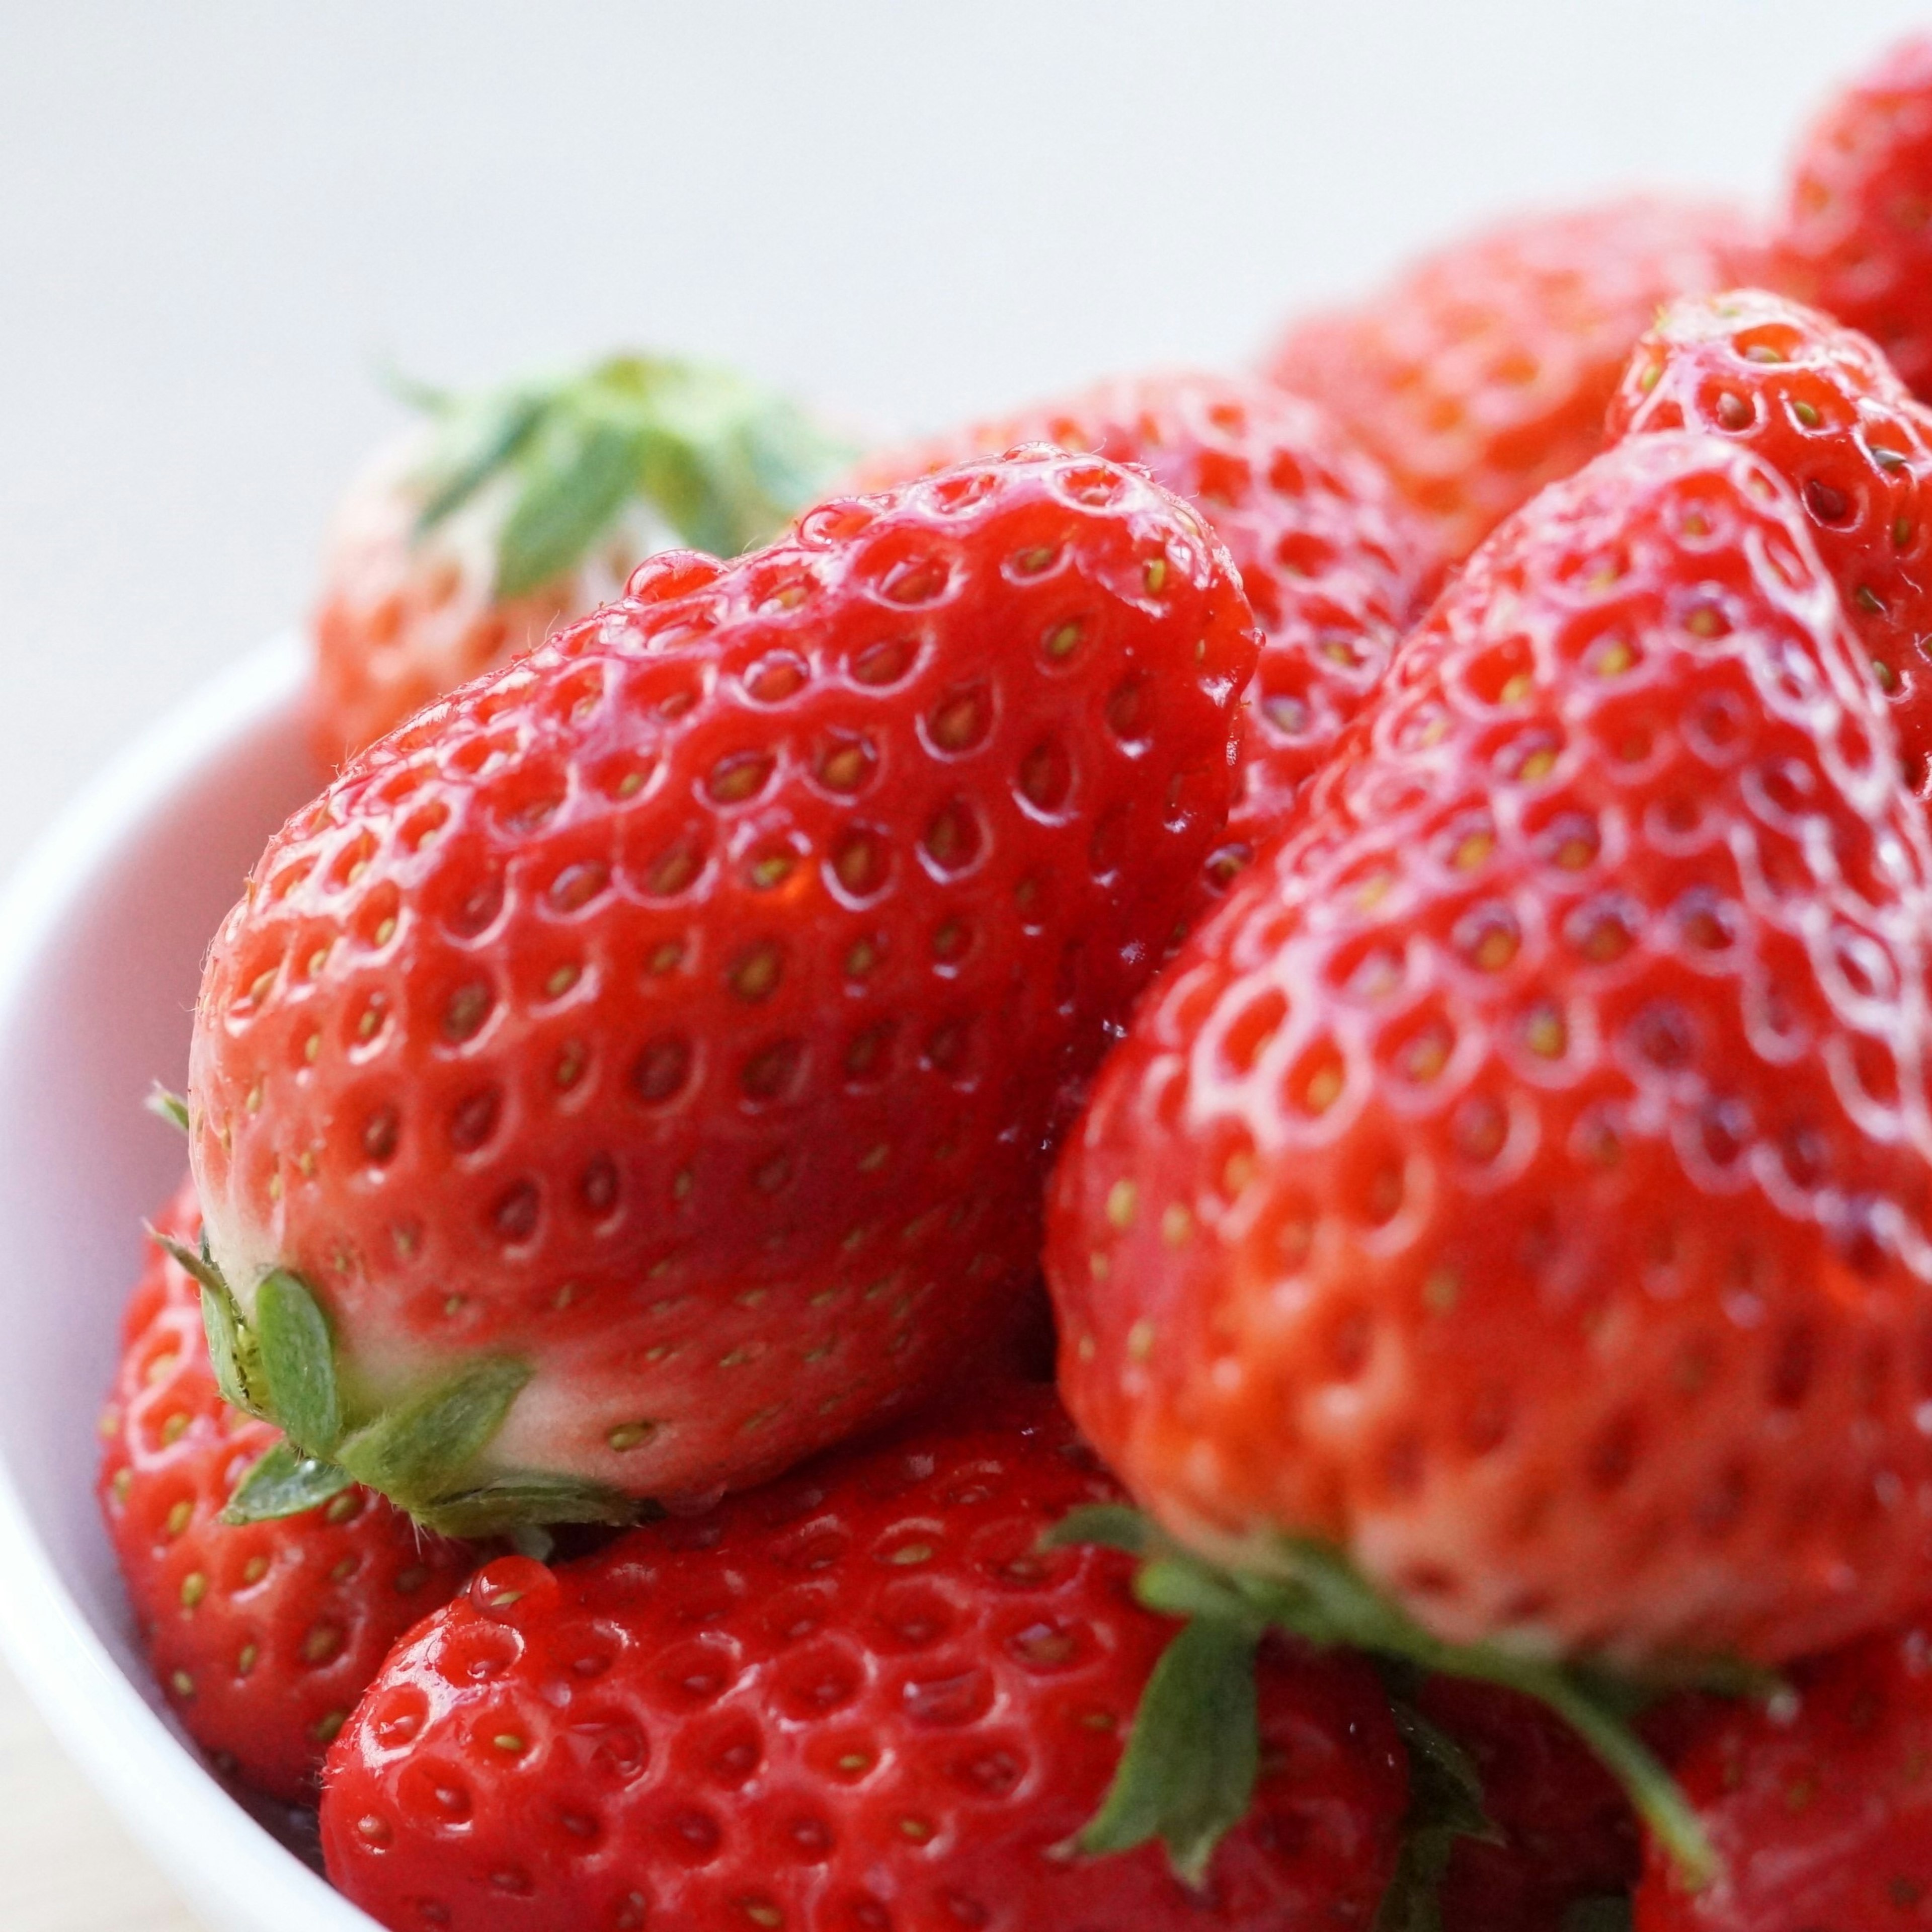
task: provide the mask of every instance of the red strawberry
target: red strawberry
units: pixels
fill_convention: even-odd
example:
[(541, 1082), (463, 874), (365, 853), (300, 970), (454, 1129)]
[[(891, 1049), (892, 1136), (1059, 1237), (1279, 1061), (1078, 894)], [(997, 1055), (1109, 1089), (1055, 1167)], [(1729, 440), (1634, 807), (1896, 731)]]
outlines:
[(1672, 305), (1634, 352), (1608, 418), (1610, 435), (1690, 428), (1717, 430), (1748, 446), (1793, 484), (1809, 515), (1814, 539), (1891, 708), (1908, 782), (1923, 800), (1932, 795), (1932, 414), (1916, 402), (1870, 340), (1784, 297), (1746, 290)]
[(1246, 700), (1240, 792), (1208, 866), (1208, 893), (1216, 896), (1279, 827), (1299, 789), (1325, 760), (1342, 727), (1380, 680), (1396, 640), (1418, 613), (1429, 554), (1425, 540), (1378, 466), (1355, 447), (1318, 405), (1252, 379), (1187, 374), (1118, 381), (907, 451), (871, 458), (860, 474), (876, 484), (1036, 440), (1136, 464), (1202, 512), (1228, 548), (1262, 630), (1262, 653)]
[(1052, 452), (1026, 453), (810, 513), (792, 538), (728, 566), (684, 553), (644, 566), (629, 596), (376, 746), (275, 837), (214, 944), (192, 1055), (193, 1144), (215, 1260), (233, 1288), (238, 1384), (299, 1443), (448, 1528), (620, 1514), (622, 1496), (703, 1495), (765, 1477), (903, 1404), (1018, 1316), (1036, 1262), (1046, 1143), (1155, 961), (1226, 813), (1237, 703), (1256, 644), (1232, 564), (1192, 510), (1131, 471)]
[(1253, 1573), (1300, 1576), (1311, 1539), (1339, 1552), (1436, 1637), (1488, 1646), (1478, 1674), (1524, 1656), (1791, 1658), (1894, 1618), (1931, 1590), (1932, 1130), (1926, 1104), (1932, 860), (1922, 814), (1898, 780), (1892, 735), (1792, 490), (1747, 450), (1682, 433), (1624, 442), (1500, 530), (1438, 603), (1310, 795), (1296, 832), (1180, 950), (1109, 1062), (1058, 1172), (1048, 1267), (1062, 1323), (1062, 1387), (1076, 1418), (1144, 1504), (1183, 1541)]
[(1360, 306), (1292, 326), (1269, 356), (1268, 374), (1284, 386), (1322, 400), (1384, 464), (1431, 528), (1445, 559), (1465, 556), (1497, 522), (1547, 483), (1574, 472), (1600, 448), (1604, 413), (1631, 346), (1666, 299), (1763, 280), (1763, 255), (1751, 222), (1734, 208), (1638, 198), (1563, 213), (1522, 218), (1450, 244), (1424, 258)]
[[(311, 1798), (324, 1753), (398, 1638), (458, 1590), (473, 1564), (461, 1546), (419, 1535), (407, 1519), (373, 1496), (346, 1490), (320, 1509), (277, 1522), (230, 1527), (220, 1520), (238, 1475), (273, 1444), (274, 1431), (224, 1405), (209, 1363), (196, 1282), (156, 1246), (126, 1311), (123, 1352), (107, 1416), (98, 1492), (110, 1537), (154, 1673), (188, 1732), (227, 1768), (270, 1795), (292, 1802)], [(188, 1245), (199, 1240), (200, 1217), (191, 1183), (185, 1184), (158, 1220), (158, 1232)]]
[(1261, 1670), (1264, 1760), (1250, 1816), (1223, 1841), (1198, 1893), (1168, 1873), (1158, 1846), (1094, 1859), (1070, 1852), (1120, 1756), (1122, 1735), (1172, 1626), (1134, 1602), (1128, 1560), (1108, 1550), (1042, 1550), (1041, 1535), (1070, 1508), (1118, 1493), (1076, 1442), (1049, 1390), (1031, 1390), (829, 1461), (694, 1521), (636, 1530), (596, 1557), (552, 1572), (518, 1558), (488, 1567), (458, 1601), (398, 1653), (331, 1755), (322, 1816), (324, 1850), (334, 1882), (386, 1925), (480, 1932), (675, 1927), (680, 1931), (1060, 1932), (1101, 1926), (1153, 1932), (1367, 1928), (1393, 1866), (1406, 1781), (1398, 1741), (1377, 1678), (1358, 1659), (1272, 1652)]
[(1809, 128), (1795, 153), (1784, 217), (1776, 236), (1781, 285), (1875, 339), (1912, 389), (1932, 398), (1932, 37), (1918, 36), (1890, 48), (1864, 76), (1838, 94)]
[(1914, 1932), (1932, 1927), (1932, 1638), (1915, 1629), (1880, 1635), (1802, 1666), (1794, 1675), (1795, 1695), (1762, 1703), (1714, 1708), (1678, 1762), (1679, 1774), (1724, 1861), (1718, 1880), (1693, 1893), (1654, 1855), (1635, 1900), (1636, 1932)]
[(558, 380), (524, 382), (472, 396), (422, 395), (430, 421), (386, 451), (352, 488), (337, 515), (312, 627), (316, 658), (316, 745), (330, 766), (450, 689), (540, 640), (550, 626), (620, 595), (628, 573), (648, 554), (678, 540), (725, 555), (767, 538), (826, 481), (847, 452), (789, 404), (723, 372), (666, 360), (623, 356)]

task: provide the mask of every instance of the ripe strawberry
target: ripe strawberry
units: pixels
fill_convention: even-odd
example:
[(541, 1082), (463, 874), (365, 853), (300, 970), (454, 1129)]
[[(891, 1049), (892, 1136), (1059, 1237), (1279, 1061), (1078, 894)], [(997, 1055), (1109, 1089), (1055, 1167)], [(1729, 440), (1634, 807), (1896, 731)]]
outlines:
[(1232, 564), (1193, 511), (1131, 471), (1040, 451), (814, 510), (790, 539), (728, 566), (685, 553), (644, 566), (628, 596), (377, 745), (274, 838), (212, 951), (192, 1052), (193, 1145), (242, 1393), (299, 1442), (448, 1530), (623, 1514), (622, 1497), (701, 1496), (765, 1477), (903, 1404), (1019, 1315), (1038, 1256), (1038, 1197), (1048, 1144), (1168, 934), (1228, 808), (1236, 706), (1256, 644)]
[[(268, 1794), (292, 1802), (312, 1798), (324, 1753), (398, 1638), (460, 1588), (474, 1561), (459, 1544), (419, 1536), (406, 1517), (363, 1492), (345, 1491), (320, 1509), (280, 1521), (230, 1527), (220, 1519), (238, 1476), (274, 1443), (274, 1431), (224, 1404), (209, 1362), (196, 1282), (157, 1245), (126, 1311), (123, 1352), (105, 1422), (106, 1448), (98, 1487), (106, 1525), (154, 1674), (187, 1730), (226, 1768)], [(200, 1217), (191, 1182), (184, 1185), (157, 1224), (159, 1232), (190, 1246), (199, 1239)]]
[(1261, 656), (1246, 701), (1239, 793), (1206, 873), (1208, 898), (1216, 896), (1279, 827), (1298, 791), (1325, 760), (1342, 727), (1380, 680), (1396, 641), (1419, 612), (1430, 554), (1425, 539), (1377, 464), (1355, 447), (1318, 405), (1252, 379), (1185, 374), (1120, 380), (913, 448), (869, 458), (859, 475), (875, 486), (1035, 440), (1137, 465), (1204, 514), (1228, 549), (1262, 631)]
[(1723, 1858), (1723, 1872), (1713, 1884), (1693, 1893), (1654, 1855), (1636, 1898), (1636, 1932), (1910, 1932), (1932, 1926), (1932, 1638), (1917, 1628), (1880, 1635), (1802, 1666), (1794, 1675), (1795, 1696), (1714, 1708), (1679, 1761), (1679, 1774)]
[(1106, 1066), (1057, 1174), (1048, 1267), (1062, 1323), (1062, 1388), (1082, 1428), (1174, 1537), (1250, 1572), (1299, 1577), (1314, 1540), (1343, 1556), (1436, 1641), (1486, 1646), (1475, 1675), (1533, 1657), (1789, 1658), (1894, 1618), (1932, 1590), (1932, 1132), (1926, 1101), (1931, 853), (1922, 816), (1898, 779), (1892, 736), (1792, 490), (1747, 450), (1683, 433), (1628, 440), (1523, 511), (1445, 592), (1311, 792), (1298, 830), (1181, 949)]
[(1752, 448), (1794, 486), (1808, 514), (1815, 542), (1891, 707), (1908, 783), (1924, 801), (1932, 796), (1932, 421), (1870, 340), (1785, 297), (1747, 290), (1672, 304), (1634, 352), (1608, 417), (1610, 435), (1700, 427), (1729, 435)]
[(398, 1652), (330, 1756), (321, 1822), (329, 1875), (347, 1897), (388, 1926), (495, 1932), (676, 1926), (682, 1932), (832, 1932), (1234, 1928), (1270, 1932), (1368, 1926), (1393, 1867), (1406, 1782), (1399, 1742), (1377, 1678), (1359, 1659), (1274, 1651), (1259, 1673), (1265, 1754), (1251, 1815), (1223, 1841), (1198, 1892), (1168, 1873), (1157, 1846), (1093, 1858), (1070, 1851), (1121, 1754), (1121, 1736), (1172, 1626), (1134, 1601), (1127, 1559), (1104, 1549), (1044, 1550), (1041, 1536), (1071, 1508), (1118, 1495), (1074, 1438), (1050, 1390), (1028, 1390), (826, 1462), (694, 1521), (635, 1530), (596, 1557), (552, 1572), (520, 1558), (489, 1565), (460, 1600)]
[(1917, 36), (1889, 49), (1862, 78), (1839, 94), (1808, 129), (1794, 154), (1786, 208), (1775, 237), (1781, 286), (1875, 339), (1912, 389), (1932, 399), (1932, 37)]
[(1666, 300), (1764, 280), (1763, 254), (1750, 220), (1730, 207), (1636, 197), (1564, 213), (1522, 218), (1438, 248), (1358, 307), (1292, 325), (1268, 357), (1268, 373), (1280, 385), (1322, 400), (1382, 463), (1430, 526), (1446, 560), (1466, 556), (1497, 522), (1550, 482), (1571, 473), (1600, 449), (1604, 410), (1632, 345)]
[(722, 371), (670, 361), (622, 356), (555, 380), (521, 382), (476, 395), (418, 394), (429, 421), (382, 453), (340, 506), (311, 628), (316, 656), (315, 738), (330, 767), (446, 692), (535, 644), (559, 620), (580, 615), (620, 594), (628, 572), (646, 556), (677, 541), (726, 555), (768, 538), (826, 482), (849, 452), (790, 404)]

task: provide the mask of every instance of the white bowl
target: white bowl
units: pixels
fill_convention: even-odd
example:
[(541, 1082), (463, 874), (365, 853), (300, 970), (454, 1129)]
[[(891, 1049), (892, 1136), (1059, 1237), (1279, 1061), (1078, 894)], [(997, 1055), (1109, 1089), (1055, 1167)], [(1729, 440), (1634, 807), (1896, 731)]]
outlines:
[(270, 832), (320, 784), (302, 728), (302, 652), (291, 638), (266, 647), (162, 721), (72, 806), (28, 860), (0, 903), (0, 1220), (7, 1249), (0, 1277), (0, 1647), (68, 1750), (205, 1921), (220, 1932), (370, 1932), (370, 1925), (226, 1794), (174, 1726), (142, 1665), (93, 1495), (98, 1414), (114, 1361), (120, 1308), (140, 1264), (140, 1222), (162, 1202), (184, 1166), (184, 1144), (140, 1105), (153, 1080), (184, 1082), (191, 1010), (205, 946)]

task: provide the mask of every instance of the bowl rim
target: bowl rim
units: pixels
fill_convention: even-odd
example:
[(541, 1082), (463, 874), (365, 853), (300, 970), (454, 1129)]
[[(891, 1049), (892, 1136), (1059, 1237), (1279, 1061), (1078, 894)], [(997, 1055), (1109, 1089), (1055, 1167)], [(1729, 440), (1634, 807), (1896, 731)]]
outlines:
[[(232, 1924), (279, 1923), (293, 1932), (366, 1932), (372, 1923), (259, 1825), (170, 1728), (104, 1646), (37, 1534), (3, 1454), (0, 1456), (0, 1649), (30, 1702), (130, 1834), (198, 1910), (207, 1906)], [(129, 836), (202, 770), (298, 701), (308, 676), (306, 646), (292, 631), (278, 635), (202, 685), (124, 748), (61, 812), (17, 865), (0, 894), (0, 1037), (15, 1023), (43, 946), (81, 909)]]

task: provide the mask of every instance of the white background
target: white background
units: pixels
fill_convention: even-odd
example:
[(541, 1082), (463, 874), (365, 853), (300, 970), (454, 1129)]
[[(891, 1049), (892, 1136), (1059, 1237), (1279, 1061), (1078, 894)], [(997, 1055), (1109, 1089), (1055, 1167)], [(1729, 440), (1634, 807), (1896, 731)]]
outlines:
[[(928, 424), (1149, 362), (1240, 362), (1296, 306), (1365, 285), (1406, 251), (1477, 217), (1643, 182), (1772, 201), (1790, 130), (1837, 77), (1932, 9), (1881, 0), (1012, 0), (668, 4), (44, 5), (0, 0), (0, 863), (9, 862), (92, 766), (206, 674), (302, 610), (320, 524), (346, 476), (398, 415), (373, 376), (384, 361), (434, 381), (469, 382), (628, 342), (732, 359), (882, 430)], [(11, 1932), (124, 1932), (184, 1924), (0, 1684), (0, 1916)]]

